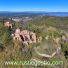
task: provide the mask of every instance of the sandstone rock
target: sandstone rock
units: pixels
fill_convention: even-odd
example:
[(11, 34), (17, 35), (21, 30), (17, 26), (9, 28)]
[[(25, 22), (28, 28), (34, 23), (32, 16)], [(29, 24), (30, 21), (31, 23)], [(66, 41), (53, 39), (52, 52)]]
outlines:
[(22, 42), (22, 43), (27, 45), (32, 43), (36, 43), (36, 34), (35, 33), (31, 31), (25, 30), (20, 31), (20, 29), (18, 27), (15, 32), (15, 33), (12, 34), (13, 40), (18, 40)]
[(10, 21), (6, 21), (5, 23), (4, 21), (4, 26), (10, 28), (12, 28), (12, 23)]

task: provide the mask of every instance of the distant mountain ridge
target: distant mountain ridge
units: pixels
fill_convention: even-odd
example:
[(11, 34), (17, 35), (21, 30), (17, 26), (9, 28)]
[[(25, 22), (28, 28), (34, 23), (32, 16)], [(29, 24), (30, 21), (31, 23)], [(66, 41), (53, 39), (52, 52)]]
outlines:
[(5, 11), (0, 11), (0, 14), (44, 14), (56, 16), (68, 16), (68, 12), (47, 12), (41, 11), (43, 12), (39, 11), (35, 12), (37, 11), (29, 11), (17, 12)]

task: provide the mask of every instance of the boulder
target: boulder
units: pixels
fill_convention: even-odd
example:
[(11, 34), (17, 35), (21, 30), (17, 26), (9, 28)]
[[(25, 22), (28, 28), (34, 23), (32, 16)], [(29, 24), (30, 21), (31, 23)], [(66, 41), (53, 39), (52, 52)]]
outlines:
[(10, 28), (12, 28), (13, 24), (9, 21), (5, 21), (7, 22), (4, 22), (4, 26)]

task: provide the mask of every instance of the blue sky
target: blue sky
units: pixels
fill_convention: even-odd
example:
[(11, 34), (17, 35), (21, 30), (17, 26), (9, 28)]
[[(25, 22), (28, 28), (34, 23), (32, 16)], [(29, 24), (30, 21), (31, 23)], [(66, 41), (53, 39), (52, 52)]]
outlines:
[(19, 12), (26, 11), (40, 11), (53, 12), (68, 12), (68, 0), (0, 0), (0, 11), (15, 11)]

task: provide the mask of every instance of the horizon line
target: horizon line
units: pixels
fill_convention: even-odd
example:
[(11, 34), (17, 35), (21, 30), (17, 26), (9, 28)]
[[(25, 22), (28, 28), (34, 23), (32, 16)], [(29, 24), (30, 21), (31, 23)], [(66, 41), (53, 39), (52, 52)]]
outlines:
[(68, 11), (0, 11), (1, 12), (68, 12)]

